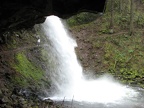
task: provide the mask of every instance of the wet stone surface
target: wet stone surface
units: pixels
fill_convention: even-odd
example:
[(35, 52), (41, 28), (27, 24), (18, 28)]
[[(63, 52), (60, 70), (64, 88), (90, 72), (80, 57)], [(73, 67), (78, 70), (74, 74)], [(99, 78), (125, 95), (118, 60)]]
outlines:
[(53, 101), (49, 99), (45, 100), (42, 100), (37, 94), (33, 94), (35, 93), (29, 91), (27, 92), (22, 89), (18, 88), (15, 88), (12, 90), (6, 88), (2, 88), (0, 91), (0, 108), (48, 108), (46, 107), (51, 106), (55, 103)]

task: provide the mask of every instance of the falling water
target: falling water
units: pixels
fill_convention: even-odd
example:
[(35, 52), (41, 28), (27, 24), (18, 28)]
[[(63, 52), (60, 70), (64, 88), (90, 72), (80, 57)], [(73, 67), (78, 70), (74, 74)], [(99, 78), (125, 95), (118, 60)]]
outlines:
[(114, 80), (111, 76), (107, 75), (104, 76), (100, 78), (93, 80), (86, 80), (84, 77), (82, 72), (83, 70), (78, 60), (77, 59), (75, 52), (75, 47), (77, 47), (77, 43), (76, 42), (71, 36), (71, 35), (65, 27), (62, 20), (61, 19), (55, 16), (48, 16), (44, 24), (42, 24), (43, 32), (44, 30), (45, 34), (50, 41), (51, 47), (50, 51), (54, 54), (52, 56), (53, 60), (53, 61), (50, 62), (55, 66), (51, 66), (53, 72), (51, 72), (51, 76), (54, 87), (55, 86), (56, 90), (54, 94), (49, 98), (51, 98), (55, 100), (63, 100), (65, 97), (65, 100), (70, 100), (87, 102), (108, 103), (118, 103), (123, 102), (129, 100), (134, 100), (135, 98), (138, 94), (139, 93), (129, 87), (123, 85)]

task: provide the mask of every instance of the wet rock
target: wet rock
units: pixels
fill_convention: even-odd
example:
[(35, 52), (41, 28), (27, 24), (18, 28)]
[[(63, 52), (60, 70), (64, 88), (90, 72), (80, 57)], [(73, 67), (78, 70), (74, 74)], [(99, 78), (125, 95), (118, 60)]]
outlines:
[[(54, 106), (54, 102), (50, 99), (43, 100), (38, 97), (39, 96), (32, 92), (33, 91), (26, 90), (29, 91), (29, 95), (28, 95), (29, 97), (24, 96), (22, 90), (25, 90), (23, 89), (18, 88), (18, 89), (15, 88), (12, 93), (10, 90), (11, 89), (7, 89), (5, 88), (1, 90), (0, 91), (0, 96), (1, 94), (0, 101), (0, 108), (51, 108), (51, 106)], [(34, 96), (33, 98), (33, 93), (34, 95)], [(9, 91), (10, 93), (7, 92)], [(20, 92), (21, 90), (21, 94)], [(35, 96), (36, 95), (36, 98)]]
[(20, 92), (21, 90), (21, 89), (16, 87), (13, 89), (13, 94), (21, 96), (24, 95)]
[(7, 95), (10, 94), (9, 90), (6, 88), (4, 88), (0, 91), (2, 91), (3, 95)]
[(53, 105), (54, 104), (53, 100), (49, 99), (44, 100), (45, 103), (49, 105)]
[(0, 98), (2, 95), (2, 90), (0, 90)]
[(4, 96), (1, 101), (3, 102), (1, 103), (6, 103), (10, 102), (9, 98), (6, 96)]
[(31, 108), (39, 108), (39, 106), (34, 106)]
[(23, 108), (29, 108), (29, 107), (26, 103), (25, 105), (24, 103)]
[(6, 108), (14, 108), (12, 106), (8, 105), (6, 105)]
[(27, 103), (27, 102), (24, 98), (20, 97), (19, 98), (19, 103), (23, 105)]
[[(54, 106), (54, 102), (50, 99), (42, 100), (39, 95), (40, 95), (39, 93), (39, 89), (33, 88), (35, 87), (31, 88), (27, 88), (26, 90), (26, 88), (24, 89), (19, 87), (11, 88), (5, 87), (1, 89), (0, 92), (0, 108), (52, 108), (49, 106)], [(28, 94), (27, 95), (27, 96), (24, 95)]]

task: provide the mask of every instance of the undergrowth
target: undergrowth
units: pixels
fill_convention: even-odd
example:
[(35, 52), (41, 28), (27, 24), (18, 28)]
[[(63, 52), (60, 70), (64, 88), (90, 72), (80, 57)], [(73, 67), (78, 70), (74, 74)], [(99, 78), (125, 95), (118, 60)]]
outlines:
[[(85, 24), (83, 22), (80, 26), (78, 22), (76, 26), (75, 22), (73, 28), (72, 26), (72, 30), (76, 32), (80, 35), (84, 33), (86, 34), (85, 39), (81, 39), (81, 37), (85, 37), (83, 36), (79, 37), (80, 39), (85, 41), (87, 38), (89, 41), (87, 44), (89, 44), (93, 47), (88, 51), (84, 51), (89, 54), (87, 58), (83, 58), (81, 61), (87, 63), (85, 64), (91, 64), (91, 62), (95, 62), (96, 63), (92, 66), (90, 65), (87, 67), (94, 67), (95, 70), (97, 75), (101, 72), (104, 72), (112, 74), (114, 76), (122, 82), (128, 84), (136, 86), (139, 86), (144, 88), (144, 41), (143, 33), (144, 25), (144, 16), (143, 11), (137, 10), (134, 14), (134, 32), (133, 36), (130, 36), (129, 33), (130, 14), (129, 12), (125, 13), (121, 13), (115, 12), (114, 15), (114, 31), (112, 34), (110, 31), (110, 27), (109, 29), (110, 23), (110, 13), (106, 12), (103, 16), (89, 23)], [(97, 57), (95, 57), (96, 53), (94, 52), (99, 52), (96, 54), (102, 54)], [(86, 44), (84, 41), (83, 44)], [(90, 61), (85, 61), (85, 60), (89, 60)], [(83, 50), (85, 49), (81, 49), (79, 50)], [(71, 20), (73, 19), (68, 19)], [(92, 59), (95, 58), (97, 59)]]
[(120, 79), (122, 82), (132, 84), (137, 84), (140, 86), (144, 86), (142, 85), (144, 81), (142, 80), (144, 75), (144, 66), (143, 68), (144, 62), (144, 56), (143, 44), (141, 39), (144, 38), (140, 35), (136, 34), (137, 35), (131, 36), (122, 35), (115, 37), (108, 37), (106, 40), (104, 47), (104, 53), (105, 51), (104, 58), (104, 64), (106, 68), (107, 71)]

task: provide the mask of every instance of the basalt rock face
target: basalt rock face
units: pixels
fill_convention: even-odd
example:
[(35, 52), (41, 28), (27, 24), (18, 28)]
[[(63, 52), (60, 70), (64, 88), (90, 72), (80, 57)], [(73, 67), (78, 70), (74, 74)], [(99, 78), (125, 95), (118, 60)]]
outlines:
[(62, 18), (66, 18), (71, 16), (81, 11), (101, 12), (103, 12), (105, 3), (106, 0), (1, 0), (0, 3), (0, 31), (1, 33), (9, 29), (17, 28), (22, 28), (31, 27), (35, 24), (44, 22), (46, 16), (52, 15), (56, 15)]
[(30, 27), (37, 23), (39, 23), (43, 22), (45, 18), (44, 17), (48, 15), (49, 15), (50, 11), (49, 13), (47, 7), (49, 4), (48, 2), (47, 4), (47, 0), (1, 0), (0, 3), (0, 31), (4, 31), (8, 29), (10, 29), (16, 27), (21, 28), (26, 27)]
[(54, 1), (53, 3), (53, 7), (54, 13), (55, 11), (57, 15), (63, 18), (64, 16), (64, 18), (67, 17), (72, 16), (72, 15), (82, 11), (93, 12), (103, 12), (105, 4), (105, 1), (107, 0), (52, 0)]

